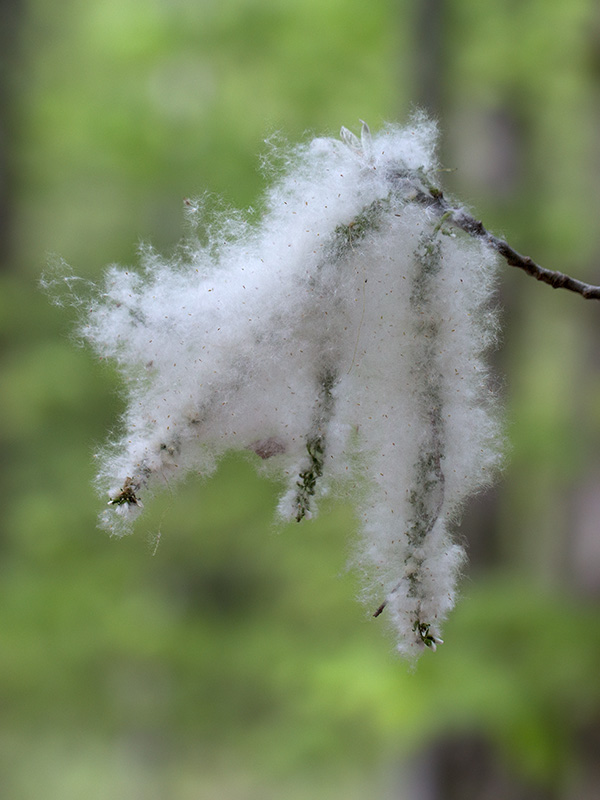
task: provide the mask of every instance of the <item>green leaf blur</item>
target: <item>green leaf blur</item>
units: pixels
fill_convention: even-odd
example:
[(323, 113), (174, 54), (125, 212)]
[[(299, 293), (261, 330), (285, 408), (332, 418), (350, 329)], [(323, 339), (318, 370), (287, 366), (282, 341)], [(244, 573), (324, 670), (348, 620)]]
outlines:
[(411, 672), (394, 655), (383, 617), (375, 621), (355, 599), (359, 582), (349, 569), (355, 522), (343, 504), (330, 503), (315, 521), (277, 530), (272, 523), (278, 488), (256, 473), (251, 458), (228, 458), (208, 483), (199, 478), (155, 499), (131, 539), (111, 540), (97, 530), (93, 453), (117, 426), (122, 407), (116, 375), (73, 340), (76, 311), (52, 306), (38, 284), (49, 263), (59, 258), (92, 282), (110, 262), (134, 264), (141, 241), (170, 253), (185, 232), (183, 199), (208, 193), (239, 209), (260, 209), (264, 179), (259, 161), (272, 134), (296, 141), (311, 133), (337, 134), (340, 127), (402, 119), (429, 96), (424, 60), (439, 65), (435, 88), (444, 144), (445, 182), (468, 199), (485, 224), (543, 264), (598, 284), (598, 82), (600, 75), (600, 19), (594, 0), (451, 1), (443, 7), (441, 50), (433, 35), (418, 34), (422, 2), (337, 0), (103, 0), (21, 1), (0, 79), (9, 215), (1, 218), (0, 331), (4, 357), (0, 382), (0, 426), (3, 521), (0, 538), (0, 795), (25, 800), (255, 798), (414, 798), (405, 784), (413, 758), (438, 741), (473, 732), (484, 737), (515, 780), (547, 789), (549, 798), (571, 798), (587, 773), (582, 736), (600, 725), (600, 536), (600, 382), (597, 350), (600, 310), (580, 298), (553, 291), (506, 267), (499, 291), (506, 329), (496, 361), (500, 390), (506, 398), (509, 457), (501, 485), (469, 507), (461, 533), (471, 550), (460, 601), (445, 630), (446, 643)]

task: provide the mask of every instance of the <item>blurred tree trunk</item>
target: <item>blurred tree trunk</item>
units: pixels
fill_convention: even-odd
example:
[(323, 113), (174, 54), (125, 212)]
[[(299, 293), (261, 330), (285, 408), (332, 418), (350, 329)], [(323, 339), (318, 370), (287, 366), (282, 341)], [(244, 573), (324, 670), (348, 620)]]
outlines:
[(13, 236), (13, 218), (15, 183), (14, 143), (16, 138), (16, 124), (15, 101), (18, 87), (20, 52), (19, 46), (21, 25), (24, 17), (24, 9), (22, 0), (0, 0), (0, 268), (6, 269), (12, 254)]
[(417, 0), (415, 10), (415, 46), (413, 88), (413, 101), (418, 107), (423, 109), (434, 118), (439, 119), (443, 114), (444, 90), (444, 46), (447, 39), (445, 32), (445, 0)]
[[(500, 204), (513, 202), (528, 178), (523, 169), (529, 142), (517, 116), (521, 106), (513, 95), (504, 105), (492, 109), (470, 104), (469, 98), (456, 98), (447, 82), (453, 66), (452, 62), (460, 57), (453, 42), (454, 26), (451, 18), (452, 8), (443, 0), (415, 0), (415, 51), (413, 69), (413, 102), (440, 122), (441, 129), (447, 132), (446, 141), (442, 142), (443, 160), (450, 164), (466, 164), (470, 169), (467, 178), (486, 194), (493, 185), (495, 198)], [(559, 789), (535, 787), (510, 772), (484, 733), (475, 729), (469, 732), (444, 734), (424, 747), (420, 755), (409, 767), (409, 800), (560, 800)], [(461, 536), (465, 541), (471, 573), (489, 569), (507, 558), (498, 521), (501, 492), (497, 489), (472, 500), (461, 525)], [(506, 316), (512, 315), (514, 303), (509, 302)], [(513, 557), (518, 560), (521, 554), (517, 552)], [(497, 363), (500, 373), (505, 370)]]
[(430, 745), (415, 765), (412, 777), (413, 787), (409, 800), (559, 800), (560, 795), (553, 789), (541, 789), (518, 779), (510, 773), (497, 757), (492, 746), (481, 734), (465, 734), (445, 738)]
[[(461, 196), (490, 196), (490, 209), (506, 210), (515, 221), (520, 212), (528, 227), (514, 228), (543, 249), (546, 240), (552, 241), (551, 214), (541, 212), (532, 200), (551, 196), (556, 190), (552, 175), (576, 175), (575, 186), (585, 186), (580, 163), (572, 157), (566, 135), (557, 125), (551, 145), (546, 137), (544, 114), (552, 107), (536, 82), (500, 66), (482, 80), (488, 91), (472, 98), (459, 81), (453, 82), (461, 56), (455, 6), (442, 0), (414, 0), (413, 101), (440, 120), (446, 138), (443, 162), (448, 166), (462, 165), (460, 174), (447, 176), (447, 183)], [(590, 464), (586, 480), (576, 487), (568, 483), (568, 473), (545, 455), (544, 445), (532, 437), (529, 450), (522, 450), (503, 486), (471, 503), (460, 532), (467, 541), (470, 573), (501, 565), (517, 571), (525, 566), (533, 579), (563, 587), (568, 583), (574, 594), (593, 603), (600, 597), (600, 549), (598, 533), (600, 506), (598, 462)], [(559, 780), (549, 787), (534, 787), (510, 771), (483, 730), (444, 734), (427, 745), (409, 767), (411, 785), (410, 800), (572, 800), (590, 800), (599, 796), (600, 774), (598, 763), (600, 720), (596, 707), (583, 719), (569, 713), (567, 700), (562, 724), (572, 733), (573, 764), (558, 769)], [(498, 356), (510, 364), (499, 365), (499, 374), (513, 374), (513, 395), (537, 406), (542, 388), (535, 389), (538, 371), (522, 382), (525, 390), (514, 379), (520, 369), (525, 375), (536, 359), (545, 359), (551, 374), (554, 353), (527, 349), (527, 343), (543, 321), (547, 300), (542, 287), (524, 286), (521, 292), (503, 291), (504, 324), (513, 342)], [(579, 81), (582, 109), (597, 101), (597, 88), (600, 59), (600, 15), (596, 27), (590, 27), (590, 54), (571, 77)], [(589, 386), (589, 392), (597, 392), (597, 348), (590, 346), (588, 358), (573, 358), (573, 373), (549, 383), (550, 392), (564, 384)], [(576, 414), (574, 394), (566, 393), (555, 400), (554, 421), (557, 433), (569, 430), (567, 416)], [(582, 352), (578, 326), (588, 312), (598, 325), (597, 311), (581, 310), (579, 319), (572, 318), (573, 352)], [(592, 147), (584, 164), (597, 164), (597, 150)], [(563, 99), (579, 98), (573, 85)], [(453, 86), (462, 86), (458, 97)], [(571, 451), (563, 444), (566, 459)], [(570, 511), (566, 525), (565, 506)]]
[(600, 717), (597, 717), (579, 730), (577, 740), (579, 756), (576, 772), (569, 791), (566, 796), (567, 800), (597, 800), (599, 795), (600, 779)]

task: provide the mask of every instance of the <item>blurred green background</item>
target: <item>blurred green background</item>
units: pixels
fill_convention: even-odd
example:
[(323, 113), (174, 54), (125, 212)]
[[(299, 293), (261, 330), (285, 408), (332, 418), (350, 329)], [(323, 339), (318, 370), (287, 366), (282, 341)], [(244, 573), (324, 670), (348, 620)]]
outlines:
[(0, 326), (2, 341), (0, 416), (2, 518), (0, 532), (0, 796), (8, 800), (207, 799), (591, 800), (600, 796), (600, 305), (539, 284), (506, 266), (498, 289), (505, 330), (493, 367), (506, 402), (509, 463), (496, 489), (470, 503), (459, 533), (470, 553), (458, 604), (444, 630), (446, 644), (410, 670), (393, 654), (393, 638), (356, 601), (357, 577), (345, 570), (355, 529), (351, 511), (332, 501), (312, 523), (276, 530), (271, 523), (279, 487), (259, 478), (247, 458), (230, 457), (208, 483), (198, 479), (153, 501), (132, 538), (112, 540), (94, 527), (102, 502), (93, 492), (93, 451), (116, 425), (122, 405), (115, 373), (74, 342), (75, 312), (51, 306), (38, 284), (52, 258), (63, 258), (77, 274), (95, 281), (107, 263), (134, 264), (142, 240), (169, 254), (185, 231), (182, 199), (207, 191), (242, 209), (259, 206), (264, 183), (259, 167), (265, 139), (276, 132), (293, 141), (358, 125), (404, 120), (419, 105), (440, 119), (446, 184), (472, 206), (487, 226), (541, 263), (600, 284), (600, 8), (594, 0), (61, 0), (0, 0)]

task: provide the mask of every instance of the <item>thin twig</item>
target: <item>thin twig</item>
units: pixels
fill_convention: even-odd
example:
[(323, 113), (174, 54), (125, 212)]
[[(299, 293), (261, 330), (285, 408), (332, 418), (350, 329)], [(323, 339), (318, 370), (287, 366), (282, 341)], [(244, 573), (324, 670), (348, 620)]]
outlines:
[(504, 240), (491, 234), (483, 225), (481, 221), (477, 220), (462, 209), (453, 208), (445, 199), (442, 191), (436, 187), (431, 186), (428, 193), (419, 190), (416, 200), (430, 208), (447, 222), (451, 224), (483, 242), (496, 251), (504, 258), (508, 265), (521, 269), (536, 279), (545, 283), (556, 289), (560, 288), (569, 290), (579, 294), (585, 298), (600, 300), (600, 286), (588, 284), (557, 271), (553, 271), (540, 266), (528, 256), (524, 256), (515, 250)]

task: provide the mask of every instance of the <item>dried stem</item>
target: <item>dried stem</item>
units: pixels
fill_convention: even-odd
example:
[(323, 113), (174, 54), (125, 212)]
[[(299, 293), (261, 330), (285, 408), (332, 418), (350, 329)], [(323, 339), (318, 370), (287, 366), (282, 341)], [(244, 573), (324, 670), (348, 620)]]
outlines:
[(296, 483), (297, 490), (294, 503), (296, 520), (300, 522), (311, 511), (311, 500), (315, 495), (317, 487), (317, 481), (322, 477), (326, 446), (327, 428), (331, 420), (334, 405), (333, 390), (336, 380), (336, 374), (331, 370), (325, 369), (319, 379), (320, 388), (312, 431), (307, 438), (306, 447), (309, 460), (309, 465), (299, 474), (299, 479)]
[[(420, 392), (423, 418), (428, 422), (429, 438), (415, 466), (415, 481), (409, 495), (409, 502), (414, 514), (409, 527), (405, 532), (410, 550), (405, 562), (406, 569), (412, 561), (411, 569), (407, 570), (408, 586), (407, 595), (419, 601), (412, 629), (423, 644), (435, 650), (436, 642), (442, 641), (430, 633), (431, 623), (421, 620), (421, 613), (423, 556), (415, 556), (432, 532), (440, 516), (444, 502), (445, 478), (441, 464), (443, 456), (443, 435), (442, 402), (440, 394), (440, 377), (434, 368), (424, 376)], [(440, 268), (440, 248), (436, 237), (440, 226), (436, 226), (431, 235), (424, 235), (414, 253), (414, 257), (418, 267), (411, 295), (411, 304), (417, 315), (415, 332), (421, 345), (420, 359), (429, 364), (434, 364), (439, 334), (438, 325), (430, 305), (431, 285), (435, 280)], [(400, 588), (405, 581), (401, 580), (388, 594), (372, 616), (377, 617), (384, 611), (390, 599)]]
[(587, 284), (562, 273), (544, 268), (530, 258), (519, 253), (504, 240), (492, 234), (483, 226), (482, 222), (474, 218), (462, 209), (452, 207), (445, 198), (442, 191), (436, 186), (428, 185), (426, 192), (419, 188), (415, 201), (427, 206), (442, 218), (445, 222), (462, 230), (473, 237), (481, 240), (504, 258), (508, 265), (521, 269), (538, 280), (547, 284), (556, 289), (561, 288), (580, 294), (583, 298), (600, 300), (600, 286)]

